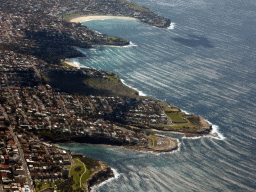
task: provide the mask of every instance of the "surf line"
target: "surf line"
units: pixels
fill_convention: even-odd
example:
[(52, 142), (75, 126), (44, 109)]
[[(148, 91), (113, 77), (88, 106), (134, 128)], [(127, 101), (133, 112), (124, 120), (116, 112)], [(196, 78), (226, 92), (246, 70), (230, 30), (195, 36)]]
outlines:
[(166, 29), (173, 30), (175, 28), (176, 24), (172, 22), (168, 28)]
[(111, 167), (111, 169), (114, 173), (114, 177), (108, 179), (101, 183), (97, 185), (92, 186), (91, 189), (92, 192), (95, 192), (97, 188), (98, 188), (108, 183), (113, 181), (114, 180), (119, 178), (120, 176), (120, 175), (117, 171), (117, 170)]
[(141, 91), (138, 90), (138, 89), (126, 84), (125, 81), (126, 80), (121, 79), (121, 82), (128, 87), (135, 90), (139, 93), (139, 96), (148, 96), (146, 94)]

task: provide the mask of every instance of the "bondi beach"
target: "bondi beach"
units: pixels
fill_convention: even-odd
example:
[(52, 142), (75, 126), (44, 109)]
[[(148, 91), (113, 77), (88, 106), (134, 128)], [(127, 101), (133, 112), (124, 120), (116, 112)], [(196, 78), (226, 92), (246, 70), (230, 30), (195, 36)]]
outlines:
[(132, 20), (136, 20), (136, 18), (130, 17), (121, 16), (103, 15), (90, 15), (88, 16), (81, 16), (71, 19), (70, 22), (79, 23), (87, 21), (96, 20), (114, 19), (119, 19)]

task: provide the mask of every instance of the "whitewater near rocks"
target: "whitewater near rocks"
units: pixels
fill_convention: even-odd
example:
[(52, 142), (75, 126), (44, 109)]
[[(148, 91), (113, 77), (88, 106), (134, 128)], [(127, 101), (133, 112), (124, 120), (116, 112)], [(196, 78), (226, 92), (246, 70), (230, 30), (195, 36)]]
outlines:
[(125, 84), (140, 90), (149, 97), (165, 101), (180, 108), (203, 117), (213, 124), (213, 135), (218, 134), (219, 139), (215, 137), (202, 137), (195, 139), (186, 139), (181, 135), (174, 136), (180, 141), (180, 150), (175, 152), (157, 155), (108, 147), (99, 147), (83, 145), (77, 147), (67, 146), (72, 150), (80, 152), (89, 157), (101, 160), (108, 164), (120, 174), (118, 178), (113, 179), (103, 185), (94, 188), (95, 191), (229, 191), (255, 191), (256, 187), (254, 177), (256, 168), (254, 163), (255, 153), (256, 104), (255, 100), (256, 72), (256, 38), (254, 34), (256, 30), (255, 20), (256, 14), (256, 5), (251, 1), (242, 2), (237, 0), (217, 0), (193, 1), (189, 0), (175, 1), (160, 0), (156, 1), (134, 0), (138, 4), (148, 7), (154, 12), (170, 19), (175, 24), (173, 29), (159, 29), (131, 20), (119, 20), (89, 21), (84, 24), (89, 27), (102, 33), (127, 39), (137, 45), (126, 48), (108, 47), (92, 50), (83, 50), (89, 57), (75, 59), (80, 65), (115, 72), (124, 80)]

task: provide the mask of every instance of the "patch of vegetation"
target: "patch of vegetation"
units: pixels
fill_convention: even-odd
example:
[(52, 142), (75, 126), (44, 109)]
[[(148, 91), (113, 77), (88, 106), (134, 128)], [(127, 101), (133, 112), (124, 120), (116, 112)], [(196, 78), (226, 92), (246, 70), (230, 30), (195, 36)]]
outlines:
[(44, 81), (49, 83), (50, 81), (50, 79), (48, 75), (46, 74), (44, 74), (43, 76), (42, 74), (42, 79), (43, 77)]
[(165, 114), (171, 119), (173, 123), (187, 123), (188, 122), (180, 113), (174, 112), (169, 112), (165, 111)]
[(67, 21), (74, 17), (81, 15), (80, 14), (80, 12), (75, 12), (73, 13), (67, 14), (63, 16), (63, 19)]
[(11, 123), (10, 120), (6, 119), (4, 119), (4, 125), (8, 127)]
[(164, 109), (166, 113), (175, 112), (177, 113), (180, 112), (180, 109), (173, 107), (171, 108), (166, 108)]
[(89, 179), (91, 175), (91, 171), (89, 170), (87, 170), (86, 173), (84, 173), (81, 179), (81, 183), (83, 184), (84, 183)]
[(119, 41), (125, 41), (126, 43), (127, 40), (122, 38), (110, 36), (108, 36), (108, 40), (112, 41), (116, 41), (114, 42)]
[(192, 123), (195, 125), (199, 126), (200, 124), (200, 120), (199, 116), (195, 115), (189, 115), (191, 116), (187, 116), (187, 119)]
[(155, 139), (159, 136), (151, 134), (149, 135), (152, 139), (151, 140), (151, 145), (154, 147), (158, 146), (157, 145), (157, 139)]
[(84, 81), (85, 85), (86, 84), (90, 87), (95, 88), (93, 89), (98, 90), (101, 92), (111, 93), (111, 95), (120, 95), (125, 96), (134, 97), (138, 96), (138, 93), (134, 90), (126, 86), (121, 82), (117, 81), (109, 81), (109, 79), (95, 78), (89, 78)]
[(187, 133), (192, 133), (199, 129), (197, 126), (188, 121), (187, 123), (179, 123), (172, 125), (156, 125), (155, 128), (160, 130), (175, 131)]
[(159, 136), (151, 134), (149, 136), (152, 138), (157, 138)]
[(151, 139), (151, 144), (153, 147), (157, 146), (157, 140), (153, 139)]
[[(57, 187), (58, 191), (65, 192), (74, 192), (75, 190), (74, 190), (72, 186), (74, 183), (72, 175), (69, 179), (61, 181), (56, 181), (55, 183)], [(78, 188), (78, 190), (75, 191), (78, 191), (79, 191), (80, 188)]]
[(119, 82), (120, 80), (117, 78), (111, 76), (107, 76), (107, 78), (111, 81), (115, 82)]
[(197, 129), (198, 131), (198, 127), (197, 127), (193, 124), (189, 122), (188, 123), (174, 124), (176, 125), (172, 126), (172, 129), (175, 130), (185, 132), (192, 133), (196, 131)]
[(0, 96), (0, 104), (3, 104), (7, 102), (7, 98), (3, 96)]
[(36, 191), (40, 191), (48, 188), (54, 188), (55, 183), (53, 182), (35, 182), (35, 187)]
[(81, 166), (77, 166), (75, 169), (75, 172), (79, 172), (83, 169), (82, 168)]
[(35, 134), (39, 135), (40, 137), (45, 139), (45, 140), (54, 142), (58, 141), (59, 142), (64, 141), (68, 141), (73, 136), (69, 133), (58, 132), (54, 130), (49, 130), (43, 129), (45, 130), (33, 130)]
[(85, 157), (81, 157), (80, 160), (85, 164), (87, 169), (90, 170), (98, 166), (99, 166), (99, 162), (96, 160), (91, 158)]
[(72, 176), (74, 182), (73, 186), (72, 184), (73, 189), (77, 189), (80, 188), (80, 178), (84, 172), (85, 171), (84, 164), (78, 159), (74, 159), (74, 161), (76, 165), (72, 167), (71, 166), (70, 172), (70, 176)]
[(151, 12), (148, 8), (141, 6), (138, 5), (138, 4), (131, 2), (127, 0), (121, 0), (121, 1), (129, 4), (131, 6), (129, 7), (139, 11), (146, 12)]
[(71, 68), (72, 68), (74, 67), (64, 62), (61, 62), (60, 65)]

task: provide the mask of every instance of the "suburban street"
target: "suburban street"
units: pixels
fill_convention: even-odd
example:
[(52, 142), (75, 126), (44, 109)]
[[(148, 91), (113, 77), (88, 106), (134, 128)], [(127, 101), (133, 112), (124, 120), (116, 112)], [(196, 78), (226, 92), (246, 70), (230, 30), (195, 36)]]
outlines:
[(27, 166), (26, 159), (25, 161), (23, 150), (21, 148), (20, 142), (19, 142), (17, 137), (14, 133), (13, 131), (13, 127), (11, 126), (10, 125), (9, 129), (11, 133), (12, 137), (13, 135), (14, 140), (17, 145), (19, 151), (20, 157), (22, 161), (23, 167), (26, 175), (28, 179), (28, 183), (29, 187), (31, 190), (31, 192), (35, 192), (33, 185), (33, 180), (31, 178), (30, 172)]

